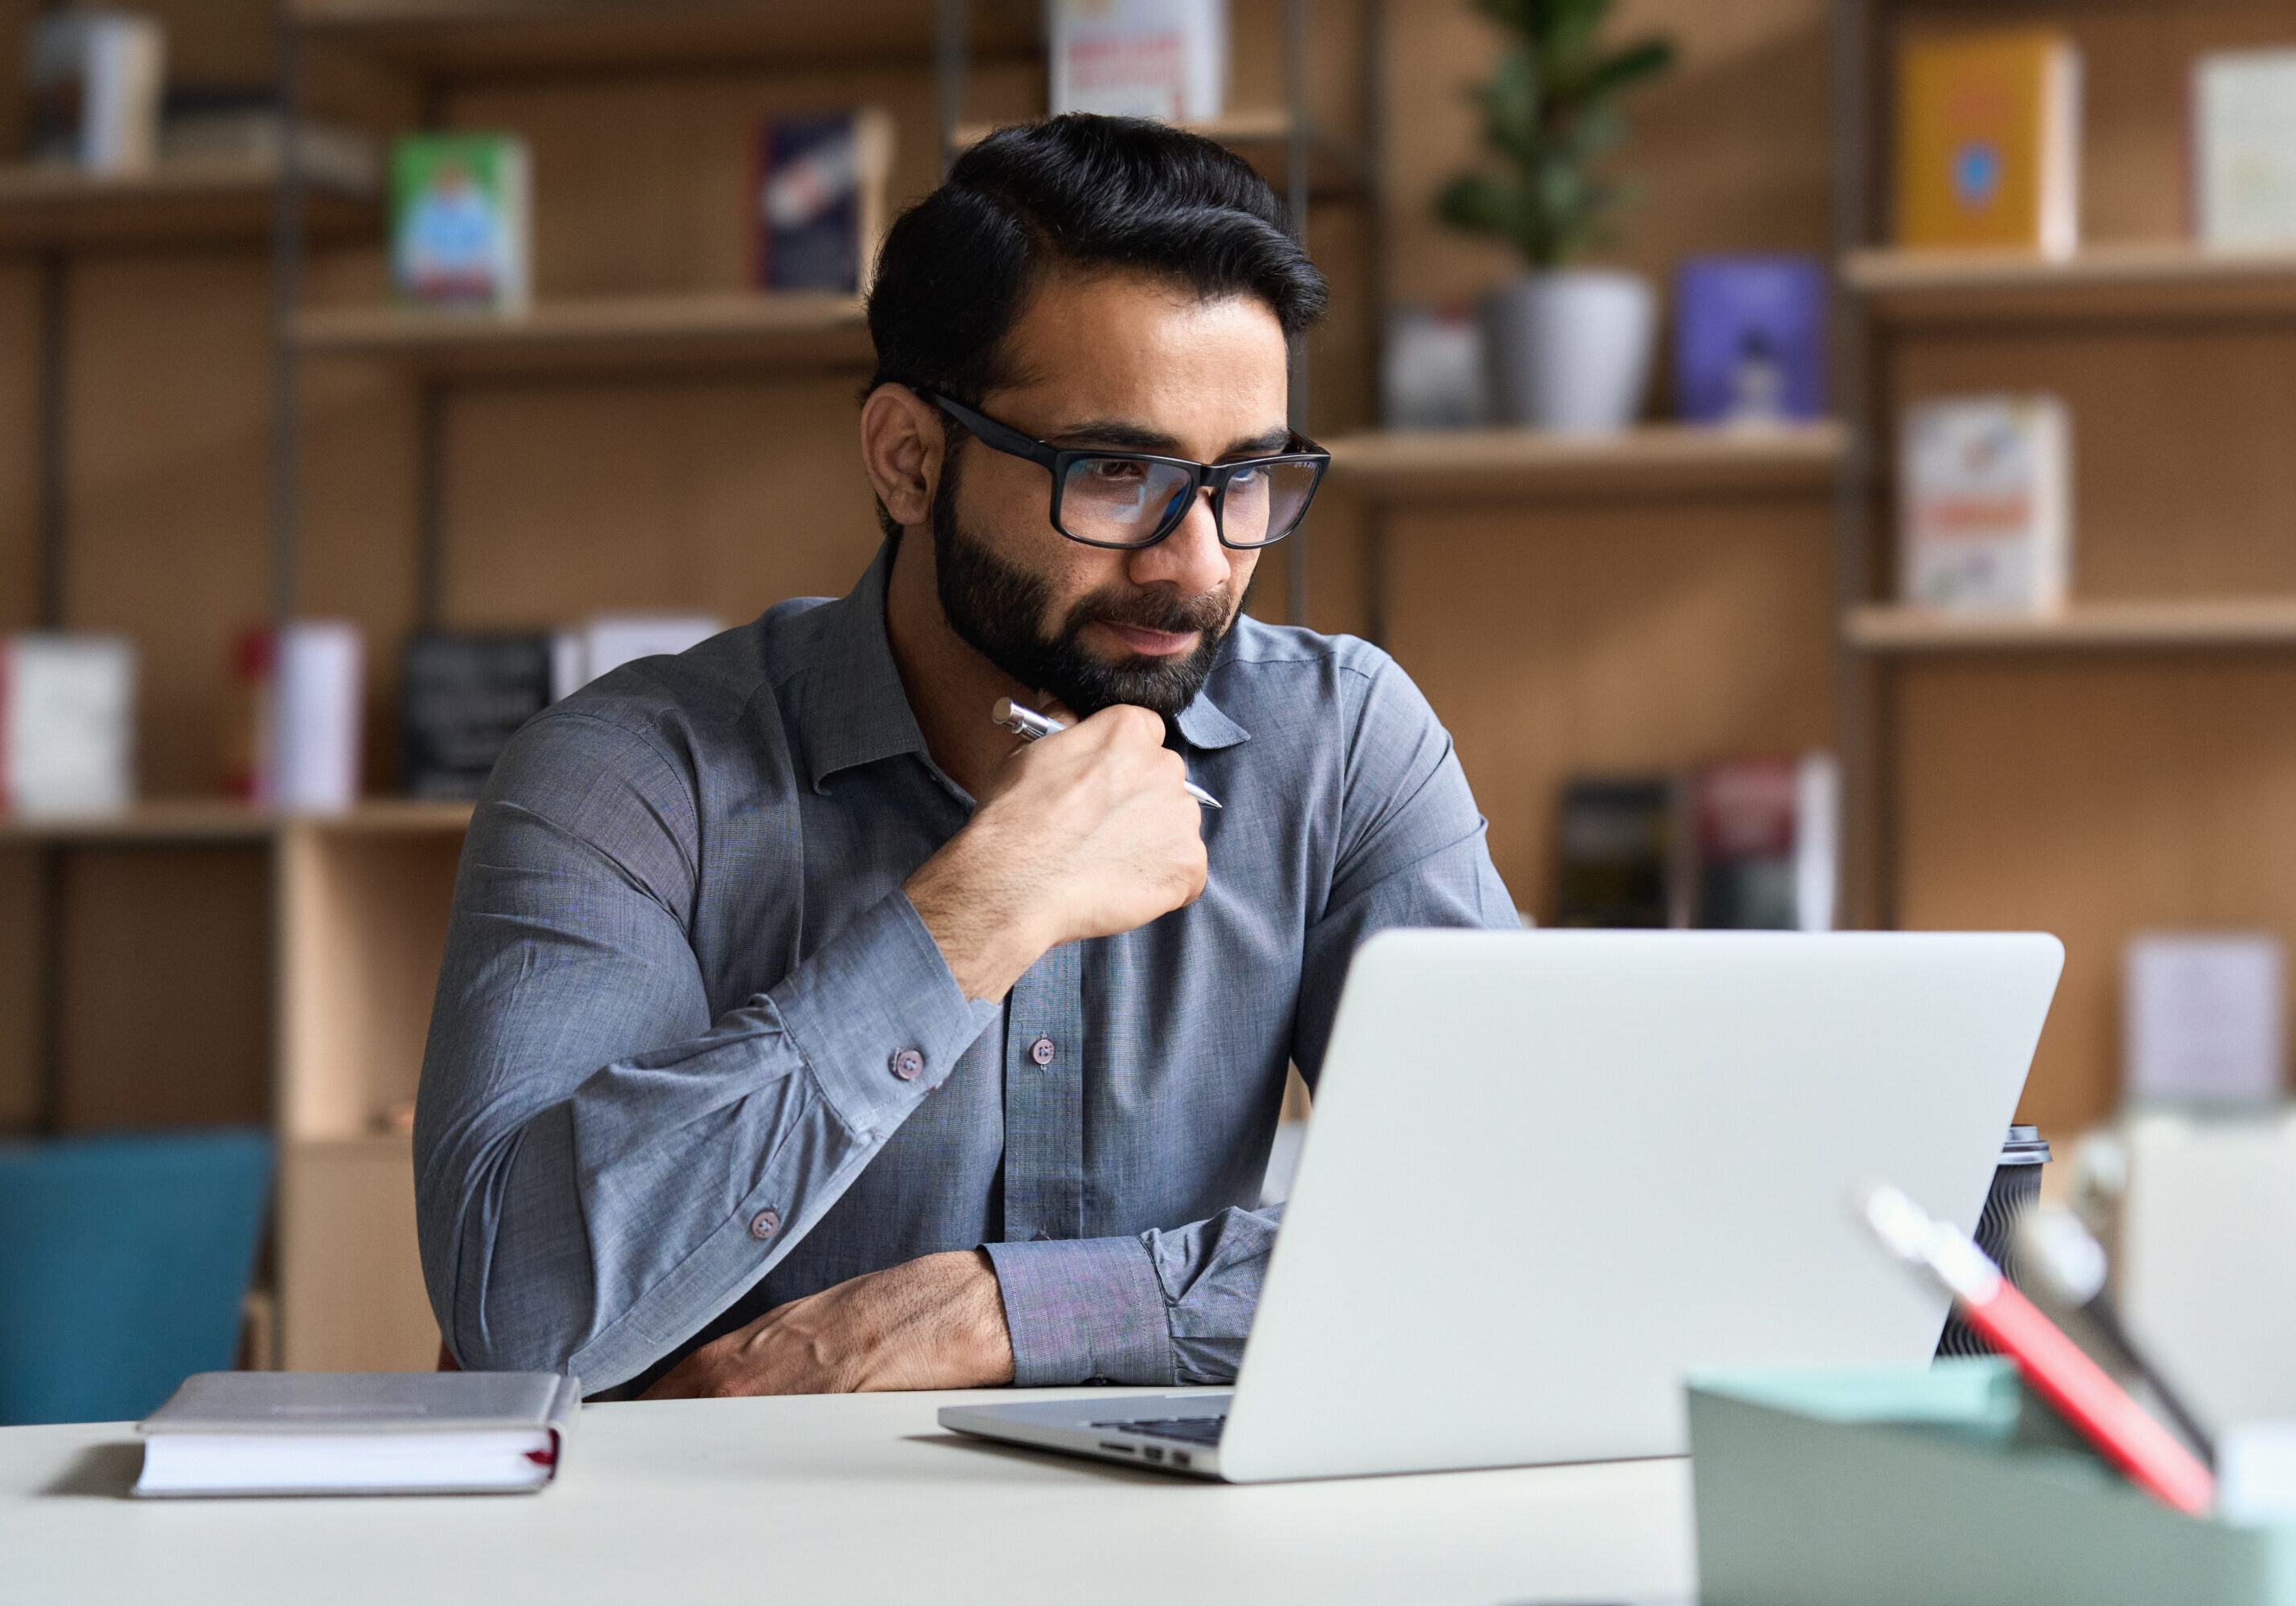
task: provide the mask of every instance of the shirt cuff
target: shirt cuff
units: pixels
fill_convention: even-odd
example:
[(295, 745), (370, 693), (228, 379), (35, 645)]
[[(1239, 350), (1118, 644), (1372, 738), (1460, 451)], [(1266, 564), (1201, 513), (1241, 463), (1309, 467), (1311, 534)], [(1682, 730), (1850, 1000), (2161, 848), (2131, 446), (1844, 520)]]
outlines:
[(882, 1134), (898, 1124), (923, 1097), (947, 1078), (964, 1052), (1001, 1014), (1001, 1003), (967, 1000), (930, 932), (905, 894), (897, 890), (858, 915), (767, 995), (824, 1096), (850, 1131)]
[(1173, 1386), (1176, 1376), (1166, 1305), (1152, 1259), (1142, 1241), (1129, 1237), (983, 1244), (996, 1272), (1013, 1353), (1014, 1387), (1048, 1387), (1100, 1381), (1133, 1385)]

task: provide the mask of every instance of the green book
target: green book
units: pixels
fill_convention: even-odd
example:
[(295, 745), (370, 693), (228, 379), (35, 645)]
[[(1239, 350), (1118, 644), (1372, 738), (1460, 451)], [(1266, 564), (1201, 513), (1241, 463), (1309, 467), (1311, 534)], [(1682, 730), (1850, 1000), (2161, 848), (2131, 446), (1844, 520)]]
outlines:
[(391, 165), (391, 253), (394, 281), (402, 299), (413, 304), (501, 312), (523, 309), (529, 292), (529, 177), (526, 144), (513, 135), (477, 133), (430, 133), (404, 136), (394, 144)]

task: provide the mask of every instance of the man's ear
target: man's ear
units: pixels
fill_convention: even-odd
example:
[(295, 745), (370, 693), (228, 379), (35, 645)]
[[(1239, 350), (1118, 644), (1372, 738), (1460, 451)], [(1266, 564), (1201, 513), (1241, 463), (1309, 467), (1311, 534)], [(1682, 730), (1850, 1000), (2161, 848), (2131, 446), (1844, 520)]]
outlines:
[(893, 522), (905, 528), (928, 524), (946, 448), (946, 438), (938, 411), (906, 385), (890, 383), (877, 386), (864, 401), (860, 427), (864, 466), (877, 498)]

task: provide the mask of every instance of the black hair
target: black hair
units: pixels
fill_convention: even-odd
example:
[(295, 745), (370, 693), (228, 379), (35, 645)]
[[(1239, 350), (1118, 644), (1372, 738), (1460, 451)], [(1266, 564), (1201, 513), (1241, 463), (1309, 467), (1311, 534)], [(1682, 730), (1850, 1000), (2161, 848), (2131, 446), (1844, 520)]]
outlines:
[(888, 233), (878, 259), (866, 313), (878, 362), (868, 389), (890, 382), (935, 391), (975, 406), (1005, 379), (1006, 337), (1043, 276), (1061, 268), (1129, 270), (1185, 286), (1206, 299), (1242, 294), (1258, 298), (1274, 313), (1288, 339), (1316, 324), (1326, 307), (1326, 284), (1290, 228), (1287, 210), (1262, 177), (1243, 160), (1213, 141), (1152, 120), (1073, 113), (997, 130), (960, 155), (942, 185), (904, 211)]

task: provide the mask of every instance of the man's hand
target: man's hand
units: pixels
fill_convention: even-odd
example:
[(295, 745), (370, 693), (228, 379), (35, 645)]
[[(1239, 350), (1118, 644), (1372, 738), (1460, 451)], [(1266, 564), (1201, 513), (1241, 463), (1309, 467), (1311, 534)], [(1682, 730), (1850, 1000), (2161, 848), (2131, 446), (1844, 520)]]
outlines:
[(997, 1278), (985, 1253), (973, 1250), (933, 1255), (844, 1282), (769, 1311), (756, 1321), (696, 1350), (645, 1393), (649, 1399), (970, 1388), (1009, 1384), (1014, 1372)]
[(1068, 942), (1129, 931), (1194, 900), (1204, 889), (1207, 869), (1199, 806), (1185, 791), (1185, 761), (1163, 746), (1164, 721), (1148, 710), (1119, 704), (1016, 752), (1006, 762), (968, 825), (912, 876), (904, 887), (968, 998), (999, 999), (1044, 951)]

